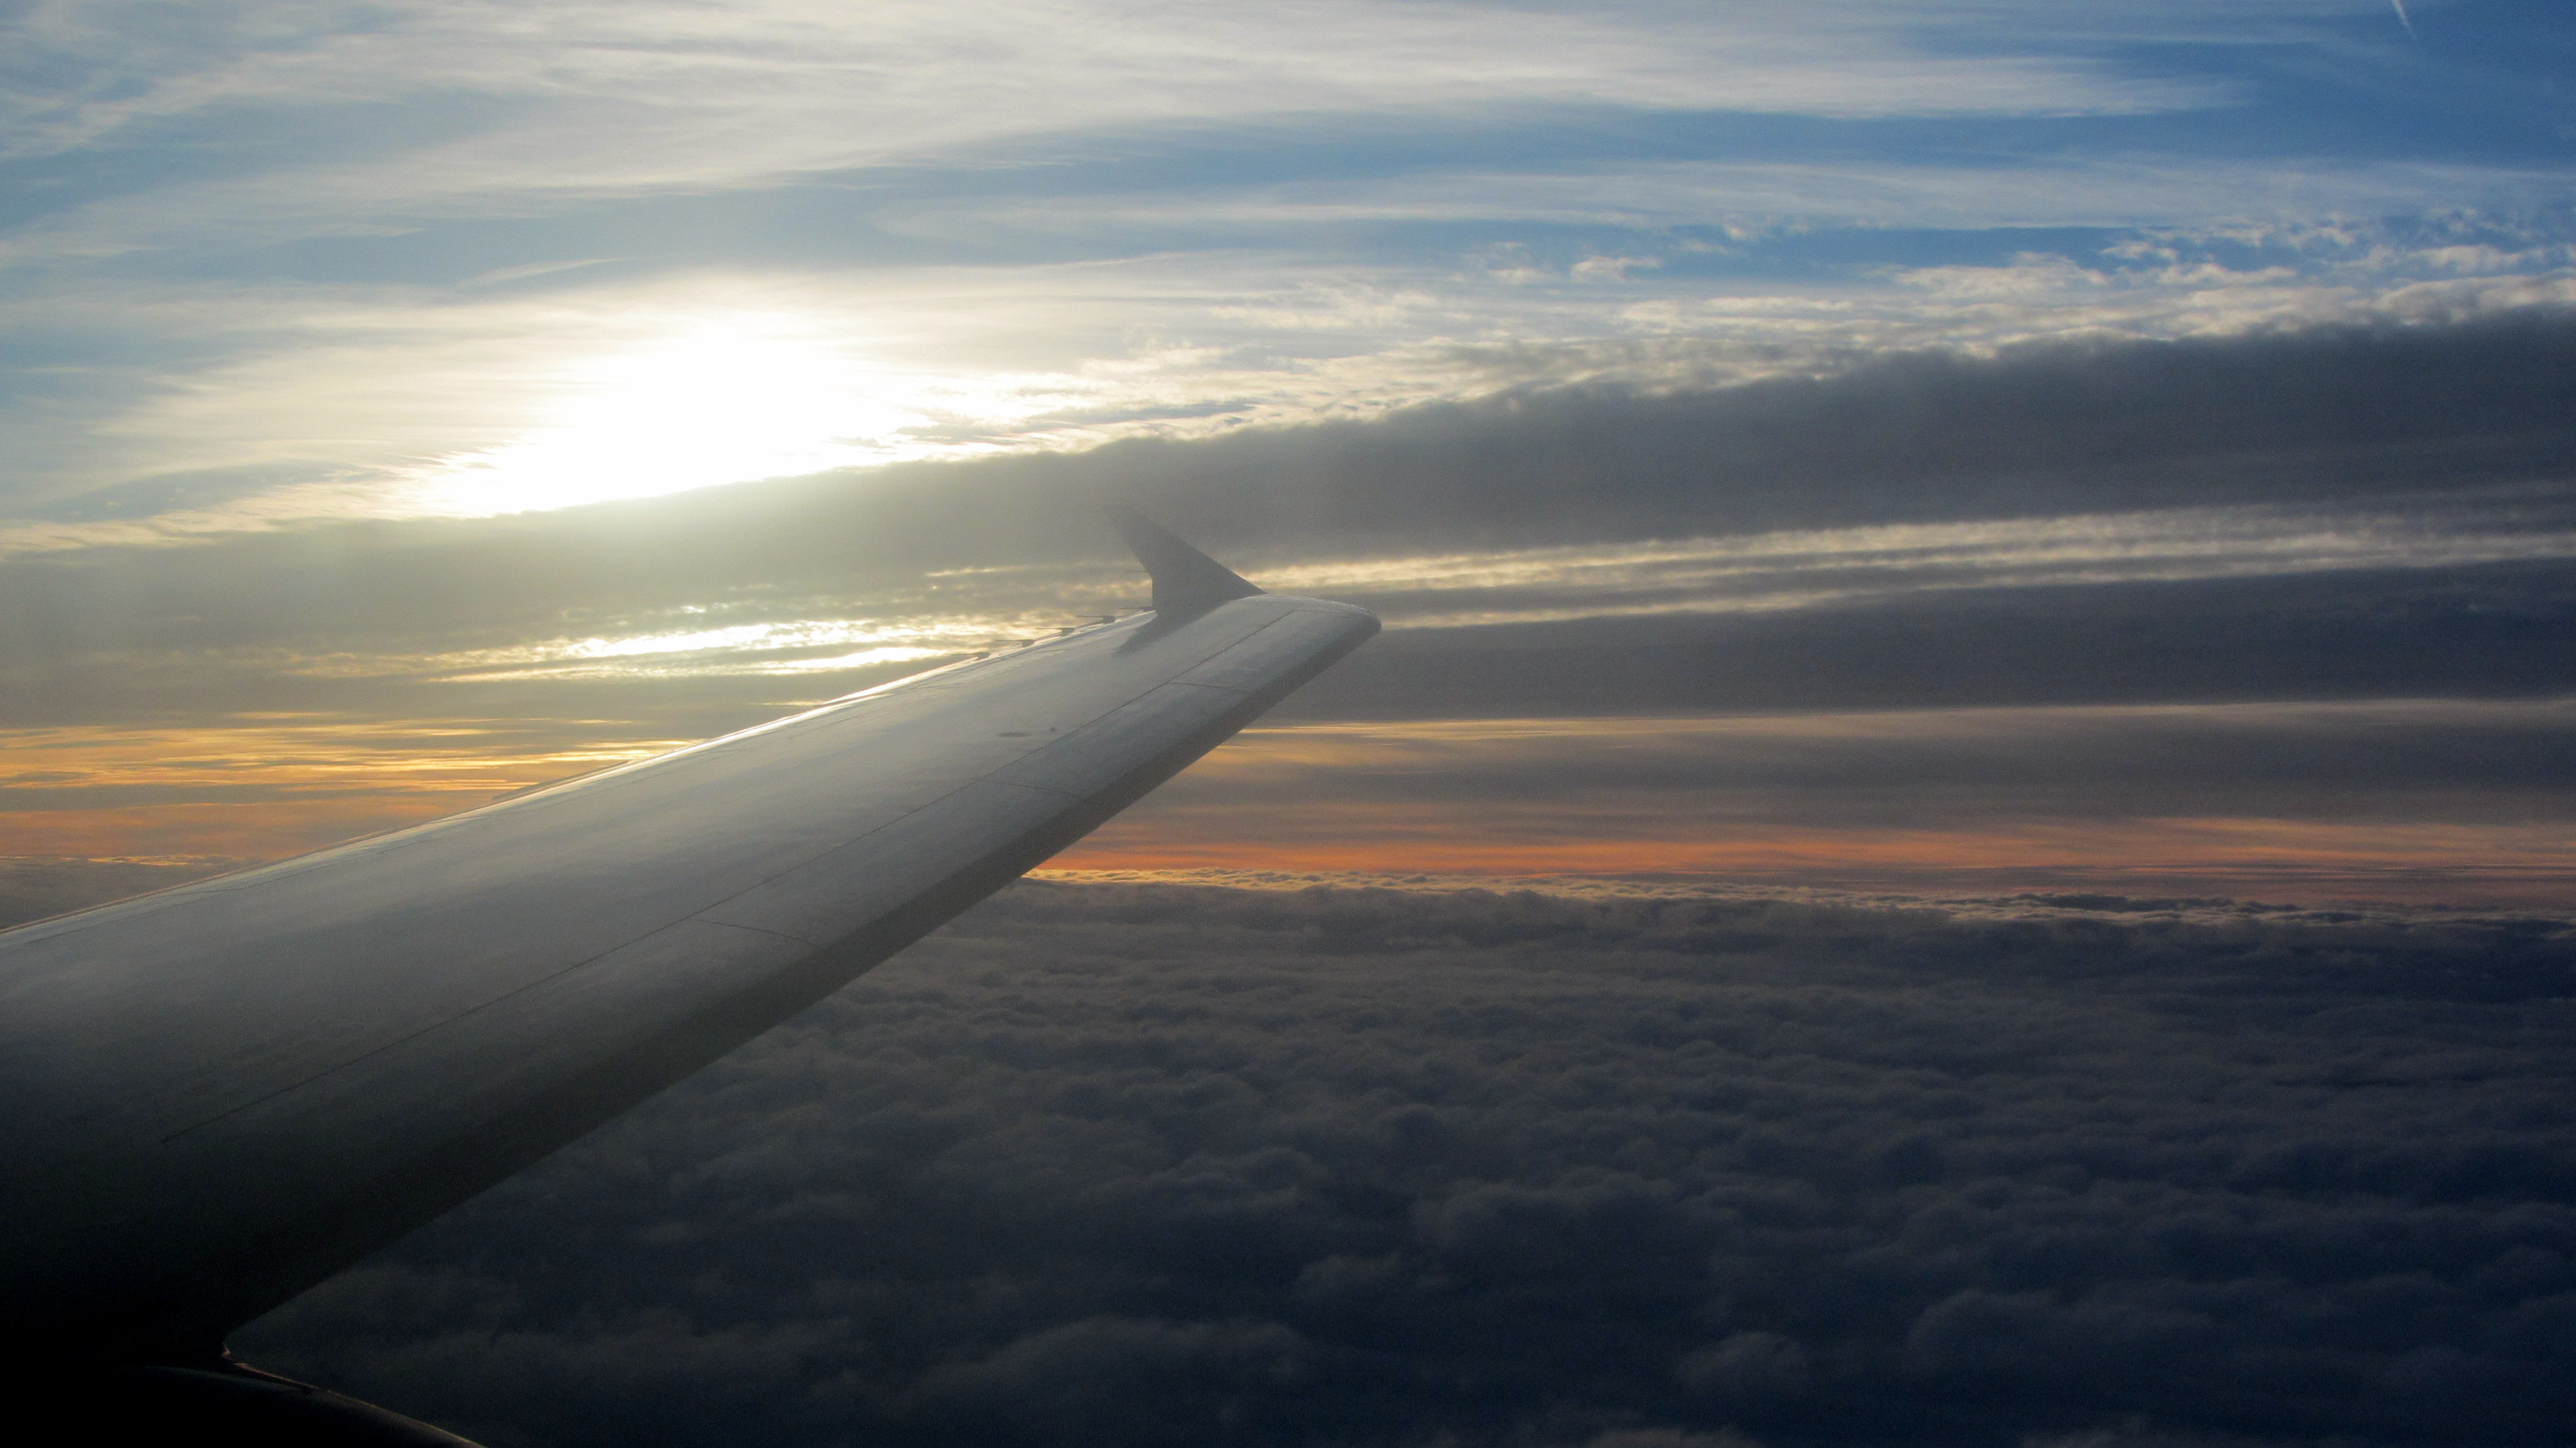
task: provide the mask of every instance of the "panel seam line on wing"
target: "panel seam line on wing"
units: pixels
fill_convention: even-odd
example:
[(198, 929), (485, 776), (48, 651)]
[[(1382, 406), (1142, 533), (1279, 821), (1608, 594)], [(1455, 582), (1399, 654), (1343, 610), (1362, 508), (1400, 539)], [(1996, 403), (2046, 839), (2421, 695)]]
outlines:
[(704, 921), (692, 914), (651, 929), (609, 948), (556, 969), (507, 991), (384, 1043), (341, 1062), (216, 1113), (160, 1138), (165, 1145), (396, 1049), (446, 1027), (507, 1002), (537, 988), (686, 924), (699, 923), (771, 935), (780, 933), (715, 921)]

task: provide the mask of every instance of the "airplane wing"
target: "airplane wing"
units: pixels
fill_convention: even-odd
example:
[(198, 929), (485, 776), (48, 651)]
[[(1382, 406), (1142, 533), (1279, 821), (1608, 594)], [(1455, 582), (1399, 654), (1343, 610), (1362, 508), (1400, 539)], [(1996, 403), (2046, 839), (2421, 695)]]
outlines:
[(509, 798), (443, 820), (0, 933), (0, 1180), (9, 1231), (0, 1252), (1, 1331), (11, 1358), (223, 1371), (222, 1335), (603, 1123), (852, 979), (1091, 830), (1242, 727), (1378, 629), (1364, 609), (1263, 593), (1150, 522), (1116, 517), (1153, 577), (1155, 610), (930, 672), (670, 754)]

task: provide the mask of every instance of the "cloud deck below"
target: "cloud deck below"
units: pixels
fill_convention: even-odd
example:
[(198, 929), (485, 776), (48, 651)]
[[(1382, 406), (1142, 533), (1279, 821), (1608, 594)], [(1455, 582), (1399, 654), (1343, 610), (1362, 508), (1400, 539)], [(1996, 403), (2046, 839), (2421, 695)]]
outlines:
[(1624, 1445), (2050, 1442), (2543, 1442), (2576, 1410), (2576, 1119), (2566, 1053), (2576, 942), (2565, 919), (2456, 912), (2330, 912), (2096, 895), (1911, 902), (1727, 889), (1227, 888), (1139, 881), (1019, 885), (857, 985), (615, 1126), (240, 1335), (243, 1352), (505, 1444), (1437, 1442)]

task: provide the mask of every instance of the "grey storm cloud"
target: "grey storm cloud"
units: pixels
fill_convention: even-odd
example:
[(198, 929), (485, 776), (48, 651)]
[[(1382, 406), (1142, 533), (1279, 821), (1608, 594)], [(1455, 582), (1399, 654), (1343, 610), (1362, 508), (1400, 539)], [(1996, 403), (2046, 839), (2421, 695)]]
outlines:
[[(1331, 753), (1328, 770), (1298, 767), (1298, 743), (1352, 737), (1342, 733), (1253, 735), (1241, 764), (1184, 773), (1136, 808), (1145, 814), (1204, 807), (1255, 832), (1277, 812), (1322, 798), (1364, 799), (1379, 805), (1511, 811), (1514, 831), (1545, 831), (1552, 813), (1579, 830), (1608, 811), (1670, 816), (1683, 798), (1698, 822), (1784, 820), (1820, 827), (1952, 827), (2032, 816), (2205, 816), (2554, 822), (2576, 807), (2576, 709), (2563, 702), (2392, 701), (2360, 705), (1940, 710), (1659, 721), (1654, 728), (1606, 730), (1575, 720), (1516, 737), (1506, 729), (1456, 740), (1436, 730), (1359, 733), (1368, 746)], [(1264, 754), (1285, 747), (1289, 767), (1260, 768)]]
[[(2218, 339), (1898, 357), (1830, 377), (1671, 393), (1565, 386), (1345, 423), (790, 480), (495, 519), (316, 524), (160, 547), (93, 547), (0, 561), (0, 705), (9, 724), (163, 715), (176, 708), (410, 709), (419, 676), (311, 669), (315, 659), (504, 648), (535, 639), (818, 617), (1061, 616), (1143, 598), (1095, 508), (1105, 498), (1138, 502), (1254, 575), (1328, 559), (1611, 544), (1792, 529), (1955, 524), (2235, 508), (2330, 539), (2373, 539), (2367, 563), (2294, 557), (2276, 537), (2200, 577), (2008, 575), (1978, 564), (1870, 565), (1848, 597), (1695, 615), (1711, 585), (1642, 575), (1630, 590), (1569, 599), (1557, 584), (1482, 580), (1449, 594), (1394, 595), (1362, 578), (1335, 589), (1397, 621), (1440, 608), (1330, 681), (1304, 706), (1352, 715), (2053, 701), (2542, 692), (2567, 687), (2568, 570), (2554, 555), (2467, 557), (2446, 546), (2464, 528), (2490, 544), (2568, 531), (2564, 484), (2576, 457), (2576, 318), (2535, 311), (2459, 324), (2314, 330)], [(439, 686), (439, 708), (562, 714), (570, 685)], [(1681, 607), (1681, 614), (1472, 628), (1475, 610), (1545, 609), (1581, 614)], [(673, 688), (593, 690), (596, 714), (673, 706)], [(725, 719), (779, 690), (736, 683), (695, 686)]]
[(1759, 613), (1601, 618), (1389, 633), (1291, 700), (1280, 716), (1320, 719), (1632, 714), (1658, 712), (2439, 696), (2544, 696), (2576, 688), (2576, 655), (2560, 645), (2576, 628), (2576, 571), (2554, 562), (2441, 569), (2361, 570), (2267, 578), (1962, 590)]
[(1811, 1444), (2497, 1443), (2555, 1441), (2576, 1403), (2576, 1110), (2566, 1049), (2576, 938), (2559, 918), (2339, 912), (2093, 895), (1916, 902), (1720, 891), (1570, 892), (1029, 883), (1011, 889), (872, 976), (603, 1132), (238, 1335), (242, 1353), (509, 1445), (1479, 1443), (1638, 1448)]
[(2372, 501), (2412, 510), (2436, 537), (2447, 498), (2561, 484), (2576, 455), (2576, 318), (2525, 311), (2461, 325), (2354, 327), (2172, 343), (2046, 345), (1983, 361), (1943, 352), (1893, 358), (1840, 375), (1662, 395), (1568, 385), (1350, 423), (1256, 430), (1210, 441), (1129, 441), (1087, 451), (831, 474), (506, 518), (305, 526), (169, 549), (87, 549), (9, 559), (0, 576), (12, 660), (60, 660), (97, 649), (311, 647), (326, 638), (461, 645), (524, 636), (530, 627), (713, 602), (767, 612), (879, 590), (898, 605), (1042, 603), (1061, 591), (1067, 566), (1093, 581), (1122, 574), (1096, 502), (1135, 501), (1249, 569), (1353, 553), (1575, 544), (1672, 536), (2236, 505), (2333, 510)]

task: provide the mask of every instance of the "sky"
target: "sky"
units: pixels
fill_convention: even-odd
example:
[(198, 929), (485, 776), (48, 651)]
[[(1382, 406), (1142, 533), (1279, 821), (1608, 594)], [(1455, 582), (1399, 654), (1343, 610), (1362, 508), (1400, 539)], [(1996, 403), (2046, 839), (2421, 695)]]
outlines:
[[(1387, 631), (1261, 722), (952, 933), (717, 1074), (259, 1329), (280, 1357), (505, 1442), (730, 1441), (751, 1421), (772, 1441), (1273, 1441), (1734, 1448), (1748, 1444), (2530, 1441), (2564, 1415), (2568, 1147), (2556, 1042), (2576, 854), (2576, 24), (2562, 4), (2427, 0), (1378, 3), (35, 3), (0, 16), (0, 922), (438, 816), (1146, 603), (1100, 504), (1136, 505), (1265, 586), (1367, 604)], [(1066, 1168), (1063, 1273), (987, 1254), (1038, 1219), (1000, 1163), (1058, 1118), (1101, 1122), (1103, 1162)], [(906, 1241), (925, 1267), (854, 1245), (801, 1297), (754, 1239), (883, 1227), (892, 1180), (965, 1214)], [(1649, 1016), (1858, 1023), (1847, 1038), (1763, 1047), (1685, 1090)], [(1217, 1015), (1186, 1049), (1112, 1017), (1171, 978)], [(1562, 1007), (1591, 1052), (1516, 1074), (1515, 1022)], [(598, 1279), (659, 1285), (589, 1309), (541, 1244), (572, 1236)], [(1664, 1243), (1656, 1281), (1595, 1272), (1611, 1238)], [(1475, 1387), (1444, 1354), (1476, 1341), (1513, 1370)], [(1321, 992), (1311, 1021), (1257, 1003), (1294, 975)], [(1618, 1323), (1582, 1352), (1530, 1323)], [(1161, 1091), (1244, 1103), (1198, 1126)], [(2094, 1261), (2122, 1232), (2163, 1254)]]
[(0, 470), (0, 782), (22, 871), (267, 859), (690, 740), (1143, 600), (1096, 503), (1136, 501), (1270, 586), (1368, 602), (1391, 626), (1373, 650), (1080, 854), (1091, 865), (1717, 875), (1857, 887), (2118, 884), (2305, 897), (2567, 904), (2564, 664), (2576, 279), (2576, 28), (2544, 4), (1831, 4), (1807, 5), (661, 5), (22, 5), (11, 16), (0, 171), (8, 461)]

